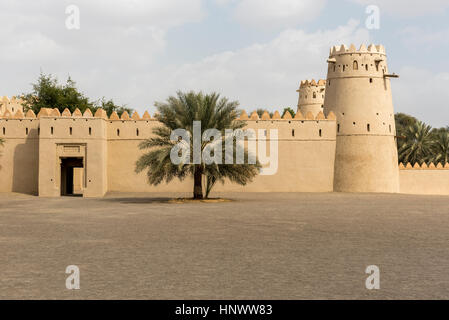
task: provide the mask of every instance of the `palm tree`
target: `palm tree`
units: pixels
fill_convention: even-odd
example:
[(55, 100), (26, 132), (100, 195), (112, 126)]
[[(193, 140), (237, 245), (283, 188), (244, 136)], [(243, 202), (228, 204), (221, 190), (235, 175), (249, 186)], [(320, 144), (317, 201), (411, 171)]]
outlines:
[(431, 160), (433, 151), (434, 137), (431, 126), (427, 125), (421, 121), (417, 121), (404, 129), (402, 133), (405, 137), (405, 139), (401, 144), (399, 148), (399, 161), (403, 163), (415, 163), (417, 162), (421, 164), (430, 160)]
[[(237, 120), (238, 110), (238, 102), (231, 102), (225, 98), (220, 98), (218, 93), (207, 94), (191, 92), (185, 93), (177, 91), (177, 96), (171, 96), (164, 102), (155, 104), (158, 110), (157, 120), (164, 125), (153, 130), (155, 137), (145, 140), (139, 145), (140, 149), (150, 149), (150, 151), (141, 156), (136, 164), (136, 172), (147, 170), (148, 182), (153, 185), (157, 185), (164, 181), (169, 182), (175, 178), (182, 180), (189, 176), (193, 176), (194, 182), (193, 195), (194, 199), (203, 199), (203, 177), (206, 183), (206, 197), (208, 197), (211, 190), (217, 181), (224, 183), (226, 179), (245, 186), (250, 181), (259, 173), (260, 165), (258, 161), (254, 164), (206, 164), (201, 156), (201, 163), (193, 164), (191, 152), (189, 158), (179, 164), (173, 164), (170, 156), (172, 149), (179, 142), (170, 140), (171, 133), (177, 129), (184, 129), (193, 137), (193, 121), (201, 121), (201, 137), (207, 129), (216, 129), (222, 133), (222, 147), (225, 140), (231, 138), (225, 135), (225, 129), (237, 130), (245, 126), (245, 122)], [(218, 141), (201, 142), (201, 152), (211, 143), (218, 143)], [(235, 146), (233, 155), (235, 160), (237, 146), (234, 137), (231, 137)], [(190, 139), (189, 150), (193, 150), (193, 139)], [(244, 154), (246, 160), (249, 154), (245, 149)], [(221, 152), (224, 160), (225, 152)]]
[(434, 156), (432, 160), (436, 163), (441, 162), (442, 162), (443, 166), (444, 164), (449, 163), (449, 130), (445, 129), (447, 130), (438, 130), (435, 135), (434, 150)]

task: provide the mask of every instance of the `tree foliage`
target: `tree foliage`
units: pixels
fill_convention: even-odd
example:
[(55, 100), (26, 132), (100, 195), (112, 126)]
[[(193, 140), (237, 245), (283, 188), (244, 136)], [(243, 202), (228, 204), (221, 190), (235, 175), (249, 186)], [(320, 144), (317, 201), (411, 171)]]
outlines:
[(73, 113), (77, 108), (83, 113), (89, 107), (93, 113), (99, 108), (104, 108), (109, 116), (114, 110), (121, 115), (125, 110), (131, 113), (132, 109), (116, 105), (111, 99), (107, 100), (104, 97), (97, 101), (92, 101), (77, 89), (76, 82), (69, 77), (62, 85), (54, 75), (41, 73), (36, 83), (32, 83), (32, 91), (29, 93), (25, 93), (21, 96), (24, 101), (24, 107), (25, 111), (32, 109), (37, 114), (43, 108), (48, 108), (52, 109), (57, 108), (61, 113), (66, 108), (70, 110)]
[[(179, 142), (170, 140), (172, 131), (178, 129), (185, 129), (193, 138), (193, 121), (201, 121), (201, 137), (207, 129), (215, 129), (222, 133), (222, 147), (229, 137), (224, 134), (226, 129), (234, 130), (244, 128), (245, 122), (237, 120), (238, 110), (237, 112), (238, 102), (233, 102), (221, 97), (217, 93), (207, 94), (191, 92), (186, 93), (178, 92), (176, 96), (171, 96), (164, 102), (156, 103), (158, 111), (157, 120), (165, 125), (154, 129), (155, 137), (143, 141), (139, 147), (144, 150), (149, 148), (149, 151), (140, 157), (136, 164), (136, 172), (146, 171), (149, 184), (157, 185), (164, 181), (168, 183), (176, 178), (182, 181), (188, 176), (192, 176), (194, 180), (193, 194), (195, 199), (200, 199), (204, 198), (203, 189), (203, 182), (206, 186), (205, 196), (208, 197), (211, 190), (217, 181), (223, 183), (227, 180), (242, 185), (246, 185), (259, 173), (260, 165), (258, 161), (254, 164), (231, 164), (224, 164), (225, 153), (222, 151), (223, 159), (222, 164), (206, 164), (202, 158), (200, 164), (193, 164), (193, 152), (190, 152), (190, 159), (177, 165), (172, 162), (170, 156), (171, 150)], [(201, 153), (209, 145), (219, 141), (210, 141), (201, 143)], [(233, 155), (235, 160), (237, 145), (234, 140), (234, 151)], [(189, 149), (193, 151), (193, 139), (190, 139)], [(245, 159), (249, 157), (248, 153), (245, 149), (244, 153)]]
[(399, 113), (395, 115), (398, 140), (398, 148), (399, 162), (405, 164), (409, 162), (413, 164), (416, 163), (440, 163), (444, 164), (449, 163), (449, 127), (441, 128), (433, 128), (430, 126), (409, 115), (403, 113)]
[(284, 108), (282, 115), (282, 119), (286, 113), (286, 112), (290, 112), (290, 113), (293, 119), (295, 117), (296, 113), (291, 107), (288, 107)]

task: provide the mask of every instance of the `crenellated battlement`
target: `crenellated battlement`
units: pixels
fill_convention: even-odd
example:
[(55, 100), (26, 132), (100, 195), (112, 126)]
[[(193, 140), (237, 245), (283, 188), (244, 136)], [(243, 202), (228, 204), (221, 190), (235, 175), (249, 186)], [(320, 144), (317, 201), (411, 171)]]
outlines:
[(321, 79), (317, 81), (314, 80), (314, 79), (310, 80), (312, 81), (306, 80), (301, 81), (299, 89), (297, 91), (298, 93), (300, 89), (308, 87), (317, 87), (324, 86), (326, 85), (326, 81), (325, 79)]
[(354, 45), (352, 45), (348, 48), (344, 45), (331, 47), (328, 63), (328, 76), (327, 81), (329, 86), (334, 78), (335, 79), (353, 77), (360, 77), (369, 78), (369, 83), (381, 80), (382, 86), (384, 82), (384, 78), (393, 77), (397, 77), (397, 75), (391, 74), (393, 75), (388, 74), (388, 70), (387, 59), (385, 49), (382, 45), (374, 45), (372, 44), (367, 47), (363, 44), (358, 51)]
[[(0, 116), (0, 137), (28, 139), (32, 138), (57, 139), (95, 139), (118, 140), (143, 140), (152, 136), (154, 128), (161, 125), (156, 118), (156, 114), (152, 117), (147, 110), (142, 116), (136, 111), (130, 116), (126, 111), (119, 117), (115, 111), (108, 117), (105, 110), (99, 108), (93, 113), (90, 109), (86, 109), (83, 114), (78, 108), (72, 114), (67, 108), (61, 113), (57, 108), (53, 109), (44, 108), (36, 115), (32, 110), (28, 110), (25, 114), (20, 110), (13, 114), (7, 111)], [(277, 129), (279, 133), (279, 139), (294, 140), (336, 140), (336, 115), (331, 112), (326, 117), (322, 111), (315, 115), (310, 112), (303, 114), (299, 111), (294, 117), (288, 112), (282, 117), (278, 110), (271, 116), (266, 110), (260, 118), (254, 110), (249, 117), (244, 110), (238, 119), (247, 122), (247, 129)]]
[(6, 96), (1, 96), (0, 99), (0, 115), (6, 112), (7, 111), (14, 114), (18, 111), (23, 111), (23, 105), (24, 101), (20, 98), (13, 96), (10, 98)]
[(399, 164), (399, 169), (402, 170), (449, 170), (449, 162), (444, 165), (441, 163), (434, 164), (433, 162), (428, 164), (424, 162), (421, 166), (419, 163), (415, 163), (413, 166), (410, 162), (405, 165), (402, 163)]
[(324, 120), (335, 121), (336, 117), (334, 113), (330, 112), (326, 118), (323, 112), (319, 112), (316, 116), (311, 112), (307, 112), (305, 115), (298, 111), (293, 119), (292, 115), (287, 111), (282, 118), (278, 111), (275, 111), (272, 117), (270, 115), (266, 110), (260, 118), (256, 111), (253, 111), (250, 116), (243, 110), (238, 120), (251, 121), (258, 121), (289, 120), (298, 121), (298, 120), (302, 121), (306, 120), (310, 121), (317, 120)]
[(333, 46), (330, 50), (329, 58), (330, 57), (331, 58), (338, 55), (349, 54), (377, 54), (386, 55), (386, 51), (384, 46), (382, 45), (378, 45), (370, 44), (367, 48), (365, 44), (362, 44), (358, 50), (355, 45), (351, 44), (349, 48), (345, 45), (343, 44), (339, 46)]

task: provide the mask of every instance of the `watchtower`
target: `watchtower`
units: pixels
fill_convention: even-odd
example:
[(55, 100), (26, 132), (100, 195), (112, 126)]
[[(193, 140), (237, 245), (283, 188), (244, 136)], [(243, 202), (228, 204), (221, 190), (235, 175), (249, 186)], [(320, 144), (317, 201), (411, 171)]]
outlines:
[(339, 47), (332, 47), (328, 61), (328, 72), (324, 105), (325, 114), (333, 111), (337, 118), (337, 135), (334, 186), (334, 191), (345, 192), (371, 192), (394, 193), (399, 192), (398, 156), (395, 137), (396, 133), (390, 78), (399, 76), (393, 74), (389, 74), (385, 49), (382, 45), (361, 46), (358, 51), (353, 44), (348, 48), (343, 45)]
[(300, 88), (296, 91), (299, 93), (298, 106), (298, 111), (305, 115), (310, 111), (314, 117), (318, 115), (318, 113), (323, 111), (325, 92), (326, 80), (320, 80), (317, 82), (314, 80), (310, 81), (306, 80), (307, 81), (301, 81)]

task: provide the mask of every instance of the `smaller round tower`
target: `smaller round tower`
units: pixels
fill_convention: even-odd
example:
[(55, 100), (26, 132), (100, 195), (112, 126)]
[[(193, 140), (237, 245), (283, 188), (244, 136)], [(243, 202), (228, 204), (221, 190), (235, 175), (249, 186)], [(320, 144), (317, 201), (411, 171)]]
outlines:
[(19, 110), (23, 112), (23, 100), (14, 96), (10, 99), (6, 96), (2, 96), (4, 97), (0, 97), (0, 115), (4, 113), (8, 110), (10, 113), (14, 114)]
[(316, 117), (318, 113), (323, 111), (325, 94), (326, 80), (320, 80), (317, 82), (314, 80), (310, 81), (306, 80), (307, 81), (301, 81), (300, 87), (297, 91), (299, 94), (298, 107), (297, 111), (305, 115), (310, 111)]

